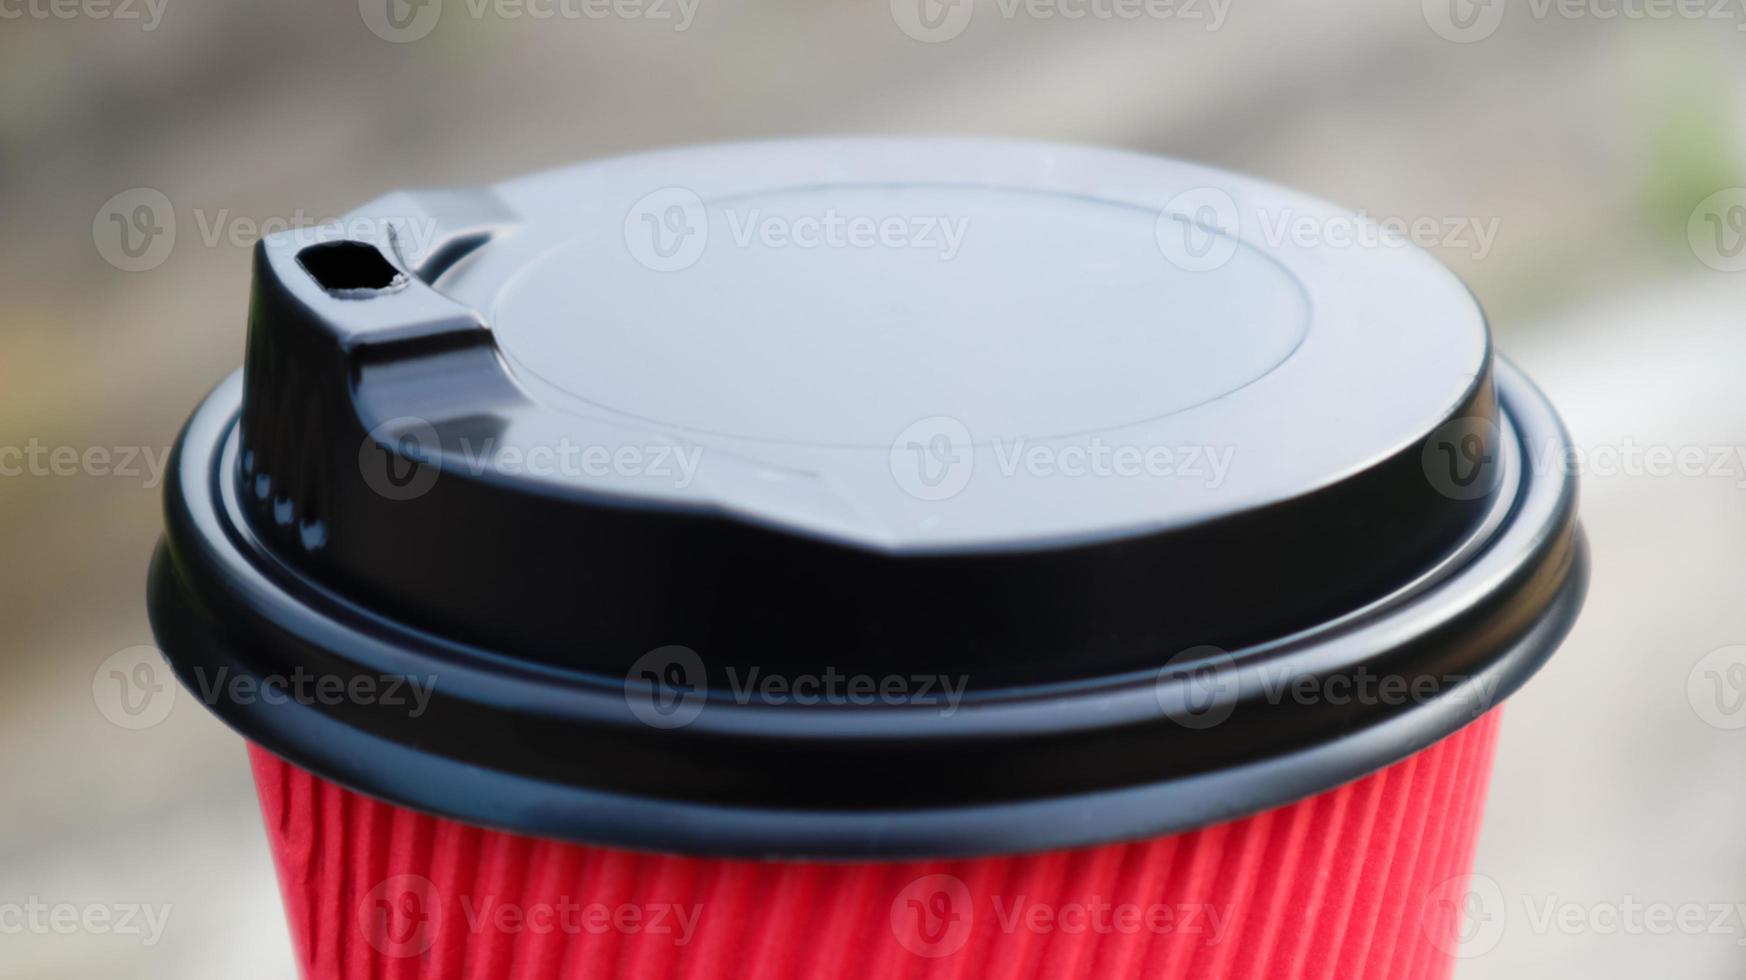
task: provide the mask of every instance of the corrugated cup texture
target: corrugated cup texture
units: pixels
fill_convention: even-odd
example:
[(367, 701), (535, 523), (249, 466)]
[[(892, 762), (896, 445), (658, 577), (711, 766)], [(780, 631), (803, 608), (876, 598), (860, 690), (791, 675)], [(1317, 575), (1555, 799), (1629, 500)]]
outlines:
[(1193, 832), (1140, 842), (1009, 857), (887, 863), (754, 862), (639, 854), (535, 839), (473, 827), (376, 801), (340, 788), (252, 747), (255, 774), (299, 962), (306, 980), (688, 980), (994, 978), (1409, 980), (1447, 977), (1461, 951), (1462, 912), (1474, 901), (1467, 881), (1499, 718), (1495, 710), (1444, 741), (1369, 777), (1287, 807)]

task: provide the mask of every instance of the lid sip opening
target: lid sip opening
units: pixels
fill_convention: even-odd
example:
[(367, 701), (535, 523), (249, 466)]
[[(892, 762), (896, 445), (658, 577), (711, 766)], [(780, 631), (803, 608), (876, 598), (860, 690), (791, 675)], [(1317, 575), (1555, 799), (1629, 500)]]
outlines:
[(403, 274), (374, 246), (354, 241), (338, 241), (305, 247), (297, 253), (297, 261), (323, 289), (333, 295), (362, 298), (396, 286), (404, 279)]

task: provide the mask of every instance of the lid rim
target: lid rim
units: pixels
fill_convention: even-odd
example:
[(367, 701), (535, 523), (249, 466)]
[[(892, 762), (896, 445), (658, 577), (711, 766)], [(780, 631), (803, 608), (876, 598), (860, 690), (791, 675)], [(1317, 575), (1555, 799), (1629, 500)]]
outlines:
[[(728, 855), (852, 858), (888, 858), (1010, 852), (1085, 844), (1178, 831), (1277, 805), (1345, 782), (1415, 751), (1462, 726), (1462, 687), (1456, 684), (1425, 703), (1371, 716), (1343, 735), (1286, 751), (1265, 752), (1242, 763), (1114, 789), (1035, 795), (978, 806), (814, 810), (642, 796), (488, 770), (489, 761), (425, 754), (305, 704), (219, 701), (208, 706), (247, 737), (327, 778), (400, 804), (503, 829), (637, 849)], [(210, 586), (226, 580), (213, 563), (222, 557), (250, 561), (212, 498), (221, 468), (216, 462), (241, 392), (235, 378), (212, 395), (179, 439), (167, 497), (168, 534), (152, 573), (151, 612), (154, 626), (178, 675), (195, 690), (202, 670), (269, 673), (276, 662), (259, 662), (266, 650), (287, 650), (286, 613), (312, 629), (294, 642), (310, 664), (343, 661), (344, 624), (325, 622), (264, 576), (251, 596)], [(1575, 522), (1575, 481), (1570, 473), (1530, 472), (1538, 456), (1524, 452), (1521, 499), (1534, 505), (1518, 504), (1510, 526), (1517, 551), (1492, 559), (1490, 598), (1502, 604), (1481, 611), (1485, 623), (1514, 622), (1521, 627), (1503, 649), (1466, 654), (1484, 665), (1466, 678), (1497, 699), (1517, 689), (1549, 656), (1574, 620), (1586, 584), (1586, 548)], [(1552, 409), (1519, 373), (1500, 360), (1496, 372), (1507, 418), (1529, 446), (1568, 445)], [(1463, 572), (1431, 588), (1429, 598), (1448, 597)], [(662, 731), (628, 729), (658, 743)], [(456, 672), (455, 665), (424, 660), (424, 666)], [(1086, 804), (1096, 802), (1097, 817), (1085, 818)], [(404, 734), (418, 741), (416, 725)]]

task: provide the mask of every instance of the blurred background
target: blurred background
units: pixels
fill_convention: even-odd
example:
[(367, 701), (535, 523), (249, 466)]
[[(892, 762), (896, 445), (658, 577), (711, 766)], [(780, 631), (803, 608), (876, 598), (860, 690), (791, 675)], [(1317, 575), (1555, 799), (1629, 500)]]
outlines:
[[(1746, 973), (1746, 652), (1746, 547), (1746, 171), (1746, 4), (1504, 3), (1500, 0), (1179, 0), (1166, 16), (1053, 18), (983, 0), (940, 23), (920, 17), (914, 0), (814, 3), (665, 0), (602, 19), (517, 0), (372, 0), (293, 4), (176, 0), (0, 0), (0, 447), (42, 447), (44, 464), (0, 477), (0, 906), (145, 904), (169, 909), (159, 935), (0, 928), (0, 978), (285, 978), (294, 973), (241, 742), (189, 697), (117, 721), (101, 690), (103, 664), (151, 638), (143, 606), (144, 573), (160, 525), (161, 461), (188, 411), (241, 359), (250, 246), (263, 229), (320, 223), (397, 187), (479, 184), (584, 158), (704, 140), (847, 132), (1001, 134), (1101, 144), (1190, 158), (1264, 176), (1383, 218), (1436, 220), (1435, 251), (1470, 283), (1490, 313), (1498, 345), (1551, 393), (1586, 456), (1584, 516), (1597, 559), (1587, 612), (1561, 654), (1510, 706), (1478, 866), (1506, 897), (1501, 937), (1459, 967), (1463, 980), (1564, 976), (1724, 978)], [(1651, 459), (1695, 448), (1720, 464), (1674, 473)], [(1548, 924), (1541, 911), (1583, 909)]]

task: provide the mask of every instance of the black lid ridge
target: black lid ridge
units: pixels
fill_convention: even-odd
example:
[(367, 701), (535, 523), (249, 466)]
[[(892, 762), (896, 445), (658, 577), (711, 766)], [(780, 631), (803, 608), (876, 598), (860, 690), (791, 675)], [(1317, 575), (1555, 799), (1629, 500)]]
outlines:
[[(329, 779), (402, 805), (518, 832), (647, 850), (776, 857), (883, 858), (1012, 852), (1166, 834), (1283, 804), (1376, 770), (1453, 732), (1526, 682), (1571, 627), (1587, 580), (1574, 477), (1551, 464), (1569, 443), (1544, 396), (1491, 350), (1479, 308), (1455, 278), (1412, 248), (1254, 245), (1245, 208), (1344, 213), (1277, 187), (1173, 161), (1041, 144), (946, 140), (844, 140), (732, 145), (605, 161), (475, 191), (402, 191), (316, 232), (269, 236), (257, 246), (245, 368), (212, 392), (177, 441), (149, 597), (154, 628), (177, 675), (249, 739)], [(732, 231), (833, 215), (887, 222), (922, 213), (965, 229), (951, 257), (906, 245), (786, 247)], [(287, 679), (302, 675), (431, 683), (420, 702), (239, 698), (213, 678)], [(1173, 253), (1168, 235), (1202, 234), (1229, 253), (1212, 269)], [(1177, 228), (1211, 192), (1238, 215), (1230, 227)], [(985, 322), (963, 320), (955, 305), (980, 299)], [(796, 705), (790, 685), (831, 694)], [(661, 228), (685, 232), (651, 252)]]

